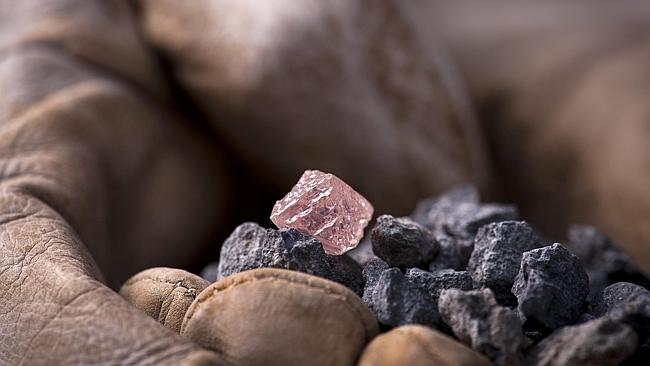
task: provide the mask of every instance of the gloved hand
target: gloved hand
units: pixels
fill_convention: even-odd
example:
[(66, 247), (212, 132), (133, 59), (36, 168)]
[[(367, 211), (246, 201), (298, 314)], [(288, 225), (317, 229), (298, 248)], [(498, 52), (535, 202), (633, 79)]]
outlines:
[(165, 104), (167, 93), (146, 46), (139, 40), (130, 9), (123, 2), (95, 1), (0, 1), (0, 210), (0, 365), (67, 364), (186, 364), (219, 363), (218, 356), (173, 333), (131, 306), (105, 284), (104, 279), (115, 285), (140, 268), (161, 262), (187, 263), (211, 226), (218, 221), (226, 183), (218, 154)]
[[(462, 181), (473, 181), (486, 188), (489, 182), (484, 146), (461, 87), (445, 58), (430, 47), (400, 1), (286, 1), (264, 6), (255, 1), (143, 2), (136, 13), (125, 2), (101, 0), (0, 1), (0, 289), (0, 364), (162, 364), (223, 362), (218, 356), (173, 333), (126, 302), (110, 289), (138, 270), (155, 265), (186, 266), (229, 212), (231, 174), (223, 166), (222, 149), (241, 160), (259, 181), (285, 191), (305, 167), (334, 171), (366, 195), (381, 210), (408, 212), (418, 198)], [(220, 142), (207, 141), (174, 110), (175, 96), (184, 91), (215, 130)], [(171, 91), (152, 49), (163, 54), (179, 89)], [(148, 43), (142, 42), (137, 25), (141, 22)]]

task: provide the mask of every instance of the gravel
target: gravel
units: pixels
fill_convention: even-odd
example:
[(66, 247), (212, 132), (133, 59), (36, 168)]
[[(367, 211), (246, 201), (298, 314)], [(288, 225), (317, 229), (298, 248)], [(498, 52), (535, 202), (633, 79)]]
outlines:
[(449, 325), (458, 339), (467, 344), (473, 349), (484, 354), (497, 365), (519, 365), (522, 361), (521, 351), (525, 341), (523, 332), (516, 314), (511, 310), (498, 304), (492, 291), (488, 289), (468, 291), (449, 289), (441, 292), (438, 304), (440, 313), (445, 323)]
[(556, 244), (524, 252), (519, 272), (511, 291), (518, 298), (518, 310), (522, 320), (549, 330), (553, 330), (562, 326), (572, 324), (583, 312), (589, 290), (588, 285), (588, 278), (577, 257), (560, 244)]
[(383, 215), (378, 217), (375, 225), (371, 233), (372, 246), (374, 254), (381, 258), (392, 267), (409, 267), (427, 264), (434, 258), (438, 251), (439, 245), (433, 234), (430, 230), (407, 217), (397, 218), (390, 215)]
[(524, 252), (541, 246), (541, 240), (530, 226), (525, 221), (505, 221), (486, 225), (479, 230), (476, 236), (474, 250), (469, 261), (467, 269), (473, 280), (476, 288), (490, 288), (494, 293), (498, 302), (504, 305), (516, 305), (516, 299), (511, 291), (515, 279), (517, 275)]

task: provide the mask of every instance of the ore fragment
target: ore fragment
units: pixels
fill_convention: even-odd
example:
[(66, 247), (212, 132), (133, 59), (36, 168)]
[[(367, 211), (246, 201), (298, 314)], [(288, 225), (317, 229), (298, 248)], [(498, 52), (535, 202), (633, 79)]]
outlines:
[(219, 272), (218, 279), (222, 278), (226, 276), (247, 270), (264, 267), (287, 268), (288, 264), (288, 249), (281, 236), (279, 231), (271, 229), (265, 229), (255, 223), (250, 222), (239, 225), (223, 243), (221, 250), (218, 268)]
[(524, 335), (517, 316), (512, 310), (498, 305), (492, 291), (488, 289), (469, 291), (463, 291), (455, 289), (441, 291), (438, 304), (441, 317), (452, 329), (455, 335), (463, 342), (469, 345), (475, 350), (482, 353), (492, 360), (497, 365), (519, 365), (522, 361), (521, 350), (525, 343)]
[(438, 197), (421, 201), (417, 206), (411, 217), (416, 221), (432, 230), (436, 235), (443, 234), (453, 237), (456, 241), (463, 266), (473, 251), (474, 237), (480, 227), (489, 223), (510, 220), (518, 219), (517, 209), (513, 205), (490, 204), (480, 204), (478, 190), (472, 185), (462, 185), (444, 193)]
[(450, 289), (471, 290), (473, 287), (472, 279), (466, 271), (457, 271), (449, 269), (438, 271), (433, 273), (416, 268), (409, 268), (406, 273), (406, 277), (414, 283), (427, 290), (434, 301), (437, 305), (441, 290)]
[(373, 258), (367, 262), (363, 269), (362, 273), (365, 284), (364, 293), (364, 301), (367, 303), (372, 300), (370, 298), (366, 299), (365, 297), (371, 295), (375, 285), (378, 281), (381, 274), (386, 270), (390, 268), (384, 261), (379, 258)]
[(634, 328), (641, 340), (647, 339), (650, 335), (650, 291), (643, 287), (631, 283), (623, 282), (618, 282), (607, 287), (593, 298), (589, 315), (594, 318), (603, 316), (607, 316), (611, 318), (627, 324)]
[(649, 288), (650, 286), (650, 281), (618, 246), (603, 234), (592, 226), (572, 225), (568, 231), (568, 237), (569, 241), (567, 247), (580, 258), (581, 262), (589, 277), (590, 285), (590, 297), (592, 297), (604, 288), (609, 285), (616, 282), (629, 282)]
[(541, 240), (527, 223), (522, 221), (503, 221), (505, 222), (491, 223), (481, 228), (476, 235), (474, 250), (468, 264), (467, 270), (474, 282), (475, 288), (490, 288), (499, 302), (504, 305), (516, 305), (516, 300), (511, 291), (512, 286), (519, 270), (521, 260), (524, 252), (541, 246)]
[(530, 364), (539, 366), (601, 365), (599, 366), (617, 365), (634, 352), (637, 344), (637, 334), (627, 325), (605, 317), (594, 320), (575, 326), (569, 326), (558, 329), (542, 341), (531, 351)]
[(371, 273), (376, 274), (379, 267), (368, 269), (369, 262), (364, 271), (368, 279), (367, 285), (364, 291), (363, 299), (376, 316), (380, 324), (389, 327), (394, 327), (409, 324), (421, 324), (436, 327), (439, 323), (439, 315), (436, 310), (436, 306), (427, 291), (421, 288), (407, 279), (398, 268), (392, 268), (384, 269), (374, 281)]
[(428, 265), (428, 270), (431, 272), (435, 272), (441, 270), (451, 269), (456, 270), (465, 270), (467, 260), (464, 255), (461, 254), (461, 250), (458, 245), (455, 239), (449, 236), (442, 234), (438, 234), (436, 238), (439, 244), (439, 248), (438, 253), (434, 259)]
[(363, 231), (372, 217), (374, 207), (365, 198), (336, 176), (315, 170), (306, 170), (288, 194), (274, 205), (270, 218), (273, 223), (280, 228), (291, 228), (313, 236), (321, 242), (326, 253), (332, 255), (340, 255), (357, 246), (363, 235)]
[(582, 312), (588, 292), (588, 278), (577, 257), (561, 245), (556, 243), (552, 245), (528, 251), (523, 254), (520, 269), (512, 289), (518, 300), (518, 311), (524, 320), (549, 330), (573, 323)]
[(359, 294), (363, 292), (363, 281), (361, 267), (348, 256), (332, 256), (326, 255), (320, 242), (312, 237), (292, 229), (275, 230), (271, 229), (265, 229), (254, 223), (244, 223), (235, 229), (222, 246), (218, 270), (220, 278), (236, 273), (255, 268), (269, 267), (289, 269), (299, 271), (318, 276), (341, 283)]
[(425, 264), (433, 259), (438, 249), (438, 243), (433, 235), (428, 229), (408, 218), (396, 218), (390, 215), (383, 215), (377, 218), (377, 221), (371, 233), (371, 239), (374, 254), (386, 261), (390, 266), (403, 268)]

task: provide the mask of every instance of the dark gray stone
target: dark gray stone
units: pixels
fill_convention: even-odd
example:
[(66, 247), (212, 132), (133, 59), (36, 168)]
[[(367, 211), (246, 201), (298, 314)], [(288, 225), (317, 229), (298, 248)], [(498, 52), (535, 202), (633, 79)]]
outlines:
[(280, 232), (283, 239), (289, 250), (289, 257), (287, 269), (298, 271), (318, 276), (343, 284), (352, 290), (360, 296), (363, 294), (364, 283), (362, 272), (362, 267), (351, 258), (346, 255), (334, 256), (327, 255), (324, 251), (321, 242), (312, 237), (292, 229), (282, 229)]
[(414, 220), (429, 228), (436, 234), (445, 234), (453, 237), (456, 241), (464, 266), (472, 253), (475, 235), (480, 227), (489, 223), (518, 219), (518, 214), (515, 206), (495, 204), (479, 204), (479, 194), (475, 187), (470, 185), (462, 185), (444, 193), (438, 197), (421, 201), (411, 216)]
[(466, 271), (443, 270), (433, 273), (416, 268), (409, 268), (406, 273), (406, 277), (412, 282), (427, 290), (436, 305), (441, 291), (447, 289), (471, 290), (473, 287), (472, 279)]
[(497, 365), (519, 365), (522, 361), (521, 351), (526, 341), (520, 324), (516, 314), (511, 310), (505, 307), (499, 306), (491, 290), (487, 289), (470, 291), (465, 291), (454, 289), (442, 290), (438, 303), (439, 310), (443, 320), (451, 327), (455, 336), (475, 350), (484, 354)]
[(200, 276), (207, 281), (212, 282), (210, 283), (217, 281), (219, 274), (218, 262), (212, 262), (208, 264), (201, 270)]
[(583, 311), (588, 291), (588, 278), (577, 257), (559, 243), (528, 251), (523, 254), (520, 269), (512, 289), (518, 300), (518, 310), (524, 321), (551, 330), (574, 323)]
[(503, 221), (505, 222), (491, 223), (481, 228), (476, 235), (474, 251), (468, 263), (467, 270), (473, 279), (475, 288), (490, 288), (500, 303), (504, 305), (516, 305), (516, 300), (511, 291), (512, 286), (519, 270), (523, 253), (529, 250), (540, 247), (542, 241), (528, 224), (522, 221)]
[(633, 329), (627, 325), (608, 318), (600, 318), (575, 326), (569, 326), (558, 329), (533, 348), (530, 358), (530, 364), (540, 366), (602, 365), (600, 366), (618, 365), (635, 351), (637, 344), (637, 336)]
[(330, 256), (325, 253), (320, 242), (311, 236), (299, 232), (293, 229), (285, 229), (279, 230), (265, 229), (254, 223), (244, 223), (235, 229), (233, 233), (227, 238), (222, 247), (218, 270), (220, 278), (236, 273), (251, 269), (267, 267), (290, 269), (322, 277), (345, 285), (361, 296), (363, 292), (363, 279), (361, 267), (353, 260), (345, 255), (339, 256)]
[(371, 232), (371, 241), (374, 254), (381, 258), (393, 267), (401, 267), (401, 268), (425, 264), (431, 261), (437, 253), (438, 247), (438, 243), (430, 230), (407, 217), (400, 218), (396, 218), (390, 215), (383, 215), (378, 217), (375, 225)]
[(643, 341), (650, 335), (650, 291), (643, 287), (630, 283), (624, 282), (620, 282), (608, 286), (595, 296), (592, 301), (589, 315), (593, 318), (604, 316), (623, 322), (633, 327)]
[(601, 317), (617, 307), (635, 300), (645, 298), (650, 300), (650, 291), (643, 287), (627, 282), (620, 282), (609, 285), (605, 288), (592, 299), (591, 308), (589, 312), (593, 317)]
[(376, 284), (379, 279), (380, 275), (386, 270), (390, 268), (384, 261), (379, 258), (373, 258), (367, 262), (363, 269), (362, 273), (365, 285), (364, 289), (364, 300), (367, 304), (372, 300), (366, 299), (365, 296), (372, 294), (372, 289)]
[(650, 280), (638, 268), (624, 251), (607, 237), (592, 226), (572, 225), (568, 231), (568, 240), (567, 247), (575, 254), (579, 257), (583, 266), (587, 272), (590, 282), (590, 297), (594, 296), (607, 286), (613, 283), (620, 282), (628, 282), (650, 288)]
[[(440, 320), (436, 307), (427, 291), (407, 279), (398, 268), (390, 268), (382, 271), (376, 280), (370, 280), (364, 291), (363, 300), (375, 314), (380, 324), (387, 327), (395, 327), (408, 324), (420, 324), (434, 327), (438, 326)], [(371, 272), (366, 265), (365, 273)]]
[(434, 259), (427, 265), (430, 272), (435, 272), (441, 270), (451, 269), (456, 270), (464, 270), (467, 261), (464, 255), (461, 255), (461, 251), (455, 239), (449, 236), (438, 234), (436, 238), (439, 244), (439, 248), (438, 253)]
[(265, 229), (255, 223), (247, 222), (238, 226), (224, 242), (221, 249), (219, 264), (219, 279), (240, 272), (247, 270), (264, 267), (287, 268), (289, 259), (288, 250), (279, 231), (271, 229)]

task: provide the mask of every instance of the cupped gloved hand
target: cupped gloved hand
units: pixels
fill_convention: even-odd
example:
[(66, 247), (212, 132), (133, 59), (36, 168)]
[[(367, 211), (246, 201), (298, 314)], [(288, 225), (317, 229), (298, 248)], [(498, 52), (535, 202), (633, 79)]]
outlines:
[(175, 103), (148, 45), (140, 40), (135, 24), (141, 20), (149, 42), (166, 56), (171, 72), (225, 142), (262, 183), (286, 189), (304, 168), (318, 168), (340, 174), (381, 208), (408, 211), (418, 198), (464, 180), (488, 186), (488, 171), (482, 141), (461, 88), (445, 58), (434, 52), (399, 1), (282, 1), (270, 7), (243, 1), (142, 3), (139, 19), (125, 2), (97, 0), (0, 1), (0, 261), (0, 364), (136, 364), (221, 363), (225, 360), (167, 329), (127, 302), (110, 289), (140, 269), (156, 265), (187, 266), (226, 214), (229, 177), (222, 165), (220, 152), (191, 129), (191, 125), (167, 107)]
[(91, 364), (220, 364), (220, 358), (158, 324), (117, 295), (103, 280), (118, 284), (129, 274), (152, 263), (167, 262), (187, 263), (212, 224), (218, 221), (222, 190), (226, 183), (221, 171), (218, 154), (161, 104), (165, 97), (163, 85), (155, 74), (156, 69), (136, 35), (129, 9), (122, 2), (94, 1), (32, 1), (0, 1), (0, 205), (0, 364), (16, 365)]

